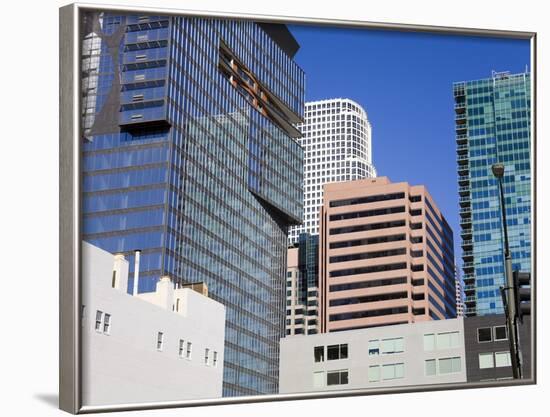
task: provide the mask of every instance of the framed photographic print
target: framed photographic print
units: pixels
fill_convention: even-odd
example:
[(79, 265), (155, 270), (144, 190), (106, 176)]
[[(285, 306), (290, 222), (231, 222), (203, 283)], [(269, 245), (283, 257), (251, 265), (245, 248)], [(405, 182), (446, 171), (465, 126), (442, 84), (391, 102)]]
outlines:
[(535, 33), (186, 11), (74, 4), (60, 8), (60, 408), (72, 413), (138, 409), (529, 384), (535, 383), (534, 152)]

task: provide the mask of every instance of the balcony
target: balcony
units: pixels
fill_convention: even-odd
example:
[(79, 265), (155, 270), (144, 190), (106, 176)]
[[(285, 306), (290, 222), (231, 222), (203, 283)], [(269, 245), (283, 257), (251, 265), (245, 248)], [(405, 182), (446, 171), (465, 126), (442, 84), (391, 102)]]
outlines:
[(465, 83), (463, 82), (458, 82), (453, 85), (453, 89), (454, 97), (466, 96), (465, 95)]
[(472, 223), (471, 217), (467, 216), (469, 217), (464, 217), (460, 219), (460, 225), (463, 227), (467, 226), (467, 228), (470, 228)]
[(461, 216), (462, 215), (469, 215), (471, 212), (471, 208), (469, 207), (463, 207), (465, 208), (460, 208), (459, 212)]
[(474, 295), (470, 296), (466, 296), (464, 299), (464, 302), (467, 304), (472, 304), (476, 302), (476, 296)]
[(457, 134), (456, 136), (456, 140), (457, 144), (467, 144), (468, 138), (467, 134)]
[(468, 164), (458, 164), (458, 166), (457, 171), (459, 176), (462, 176), (469, 175), (469, 168)]
[(466, 114), (459, 114), (455, 115), (455, 120), (457, 124), (465, 124), (467, 119), (467, 118)]
[(466, 228), (462, 230), (461, 233), (460, 233), (463, 238), (469, 238), (471, 239), (472, 234), (472, 230), (468, 228), (467, 230)]
[(472, 261), (468, 261), (463, 263), (463, 269), (466, 270), (470, 270), (474, 268), (474, 262)]
[(467, 153), (468, 149), (469, 148), (467, 143), (462, 143), (464, 144), (459, 144), (456, 149), (458, 154), (462, 154)]
[(469, 181), (470, 181), (469, 175), (459, 175), (458, 178), (458, 182), (460, 186), (464, 186), (469, 185)]
[(466, 136), (467, 128), (467, 127), (466, 123), (458, 123), (458, 121), (455, 128), (456, 134), (457, 132), (457, 137), (460, 136)]
[(461, 207), (464, 207), (470, 205), (471, 201), (471, 200), (470, 196), (464, 196), (459, 198), (459, 203)]
[(468, 285), (464, 285), (464, 292), (468, 292), (469, 293), (475, 291), (475, 284), (466, 284)]
[(460, 186), (458, 190), (461, 197), (466, 196), (468, 196), (470, 192), (470, 187), (468, 186)]
[(454, 107), (457, 114), (461, 114), (465, 113), (466, 109), (466, 103), (464, 102), (456, 102)]
[(470, 157), (466, 154), (459, 154), (457, 157), (457, 161), (459, 165), (461, 165), (468, 164), (469, 158)]
[(469, 258), (473, 258), (473, 251), (471, 250), (467, 250), (469, 251), (463, 251), (462, 256), (463, 259)]

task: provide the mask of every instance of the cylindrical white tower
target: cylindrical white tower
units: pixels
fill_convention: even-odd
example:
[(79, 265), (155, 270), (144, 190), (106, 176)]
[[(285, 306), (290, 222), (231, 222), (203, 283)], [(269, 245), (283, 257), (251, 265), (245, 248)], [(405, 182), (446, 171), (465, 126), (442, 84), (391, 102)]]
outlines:
[(319, 210), (322, 205), (323, 197), (323, 185), (327, 183), (375, 177), (376, 171), (372, 163), (372, 157), (371, 126), (368, 120), (366, 111), (357, 103), (352, 100), (339, 98), (305, 103), (304, 123), (297, 126), (302, 133), (302, 138), (297, 139), (304, 151), (304, 217), (302, 225), (290, 228), (289, 233), (289, 243), (296, 243), (300, 233), (319, 234)]

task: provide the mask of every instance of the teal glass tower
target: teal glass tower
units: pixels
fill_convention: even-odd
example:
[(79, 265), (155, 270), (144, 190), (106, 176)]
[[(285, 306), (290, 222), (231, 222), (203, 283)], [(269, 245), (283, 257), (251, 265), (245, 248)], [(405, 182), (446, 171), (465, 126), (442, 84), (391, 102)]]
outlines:
[(513, 270), (531, 271), (531, 197), (530, 134), (531, 81), (529, 72), (516, 74), (493, 72), (491, 78), (454, 83), (459, 202), (462, 245), (465, 316), (497, 314), (503, 313), (500, 287), (505, 285), (502, 224), (499, 200), (498, 183), (491, 170), (493, 164), (499, 162), (505, 164), (504, 186), (505, 206)]
[(160, 276), (169, 275), (176, 285), (198, 282), (206, 282), (210, 297), (226, 306), (223, 396), (270, 394), (278, 393), (279, 339), (284, 336), (286, 259), (288, 226), (301, 223), (303, 208), (303, 152), (296, 140), (301, 134), (294, 126), (302, 121), (304, 102), (304, 73), (292, 59), (299, 46), (285, 25), (208, 18), (90, 13), (84, 16), (82, 24), (82, 173), (83, 239), (111, 253), (123, 253), (129, 261), (133, 277), (134, 250), (140, 250), (139, 292), (153, 291)]

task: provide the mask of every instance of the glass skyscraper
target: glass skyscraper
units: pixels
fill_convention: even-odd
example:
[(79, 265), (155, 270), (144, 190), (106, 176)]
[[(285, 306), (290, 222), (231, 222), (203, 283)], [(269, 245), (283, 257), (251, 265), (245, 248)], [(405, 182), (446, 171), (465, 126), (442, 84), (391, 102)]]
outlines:
[(284, 25), (187, 17), (120, 15), (90, 13), (83, 17), (82, 32), (83, 239), (112, 253), (123, 253), (130, 262), (130, 276), (133, 276), (133, 253), (141, 249), (139, 292), (153, 291), (160, 276), (168, 275), (178, 284), (202, 281), (207, 284), (210, 296), (226, 306), (224, 396), (278, 393), (279, 338), (284, 335), (286, 258), (288, 226), (301, 222), (303, 214), (303, 153), (296, 139), (301, 134), (294, 126), (302, 121), (304, 102), (304, 74), (292, 59), (299, 46)]
[(531, 180), (530, 157), (530, 73), (511, 74), (507, 72), (493, 73), (490, 78), (456, 83), (454, 87), (460, 216), (463, 257), (463, 276), (465, 296), (465, 316), (503, 313), (503, 307), (499, 288), (505, 284), (503, 253), (503, 237), (499, 197), (498, 183), (491, 170), (493, 164), (499, 162), (505, 164), (504, 189), (507, 222), (513, 270), (531, 271)]

